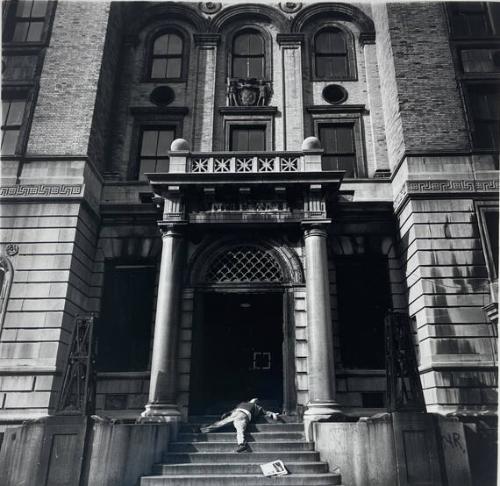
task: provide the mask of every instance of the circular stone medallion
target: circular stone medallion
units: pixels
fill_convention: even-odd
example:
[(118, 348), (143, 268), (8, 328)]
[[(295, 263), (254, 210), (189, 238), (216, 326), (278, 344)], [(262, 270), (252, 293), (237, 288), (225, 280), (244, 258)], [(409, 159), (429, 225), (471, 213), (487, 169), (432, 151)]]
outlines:
[(198, 6), (201, 11), (206, 14), (214, 14), (218, 12), (221, 8), (221, 6), (222, 6), (220, 2), (199, 2)]
[(331, 104), (338, 104), (343, 102), (347, 100), (348, 94), (344, 87), (334, 84), (330, 84), (325, 87), (322, 92), (322, 95), (325, 100), (326, 101)]
[(173, 102), (175, 98), (175, 94), (172, 88), (168, 86), (161, 86), (154, 88), (150, 95), (150, 101), (157, 105), (167, 105)]
[(294, 13), (300, 10), (302, 6), (302, 3), (298, 2), (283, 2), (279, 3), (279, 6), (282, 11), (286, 13)]

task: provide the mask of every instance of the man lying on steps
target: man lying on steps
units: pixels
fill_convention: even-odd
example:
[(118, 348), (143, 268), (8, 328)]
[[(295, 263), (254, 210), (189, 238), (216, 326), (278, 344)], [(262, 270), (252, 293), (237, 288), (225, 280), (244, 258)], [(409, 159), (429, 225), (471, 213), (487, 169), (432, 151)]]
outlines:
[(262, 414), (275, 420), (278, 420), (278, 413), (267, 411), (258, 405), (258, 398), (254, 398), (247, 402), (241, 402), (231, 411), (224, 414), (220, 420), (200, 429), (202, 433), (207, 433), (218, 429), (232, 422), (236, 430), (237, 441), (238, 445), (236, 452), (242, 452), (248, 449), (248, 446), (245, 439), (245, 432), (248, 424), (255, 418)]

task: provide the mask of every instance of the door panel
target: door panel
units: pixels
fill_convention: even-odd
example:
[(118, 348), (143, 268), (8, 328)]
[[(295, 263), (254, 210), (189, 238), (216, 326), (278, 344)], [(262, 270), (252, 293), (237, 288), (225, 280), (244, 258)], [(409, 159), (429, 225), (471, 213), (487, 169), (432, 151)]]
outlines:
[(194, 377), (193, 386), (199, 388), (191, 392), (191, 413), (219, 413), (230, 409), (238, 402), (256, 397), (260, 398), (263, 405), (271, 409), (281, 410), (283, 402), (283, 311), (283, 295), (279, 293), (253, 294), (229, 293), (206, 293), (204, 297), (203, 313), (201, 327), (198, 331), (197, 346), (193, 348), (193, 369)]

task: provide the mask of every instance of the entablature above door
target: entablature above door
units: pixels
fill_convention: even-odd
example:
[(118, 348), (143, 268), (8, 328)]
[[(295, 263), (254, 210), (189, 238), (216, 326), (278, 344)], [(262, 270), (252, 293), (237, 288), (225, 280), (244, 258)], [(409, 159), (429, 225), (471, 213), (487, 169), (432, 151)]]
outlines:
[(250, 172), (246, 173), (165, 173), (147, 174), (158, 201), (163, 202), (163, 213), (162, 222), (167, 223), (183, 222), (198, 225), (243, 224), (296, 223), (323, 221), (330, 217), (327, 213), (328, 202), (337, 197), (344, 171), (319, 171), (315, 172), (275, 172), (263, 174)]

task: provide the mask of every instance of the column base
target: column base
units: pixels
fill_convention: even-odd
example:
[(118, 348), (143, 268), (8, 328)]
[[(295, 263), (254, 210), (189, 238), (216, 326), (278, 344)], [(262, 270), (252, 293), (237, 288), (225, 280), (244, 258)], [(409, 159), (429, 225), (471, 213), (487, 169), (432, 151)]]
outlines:
[(156, 423), (167, 422), (181, 422), (181, 413), (176, 404), (167, 404), (163, 403), (159, 404), (154, 404), (148, 403), (145, 407), (145, 411), (141, 413), (140, 417), (138, 420), (139, 423), (143, 423), (152, 422)]
[(316, 402), (309, 402), (303, 418), (306, 440), (310, 441), (314, 440), (312, 424), (319, 421), (339, 422), (348, 421), (346, 416), (340, 409), (338, 403), (331, 401)]

